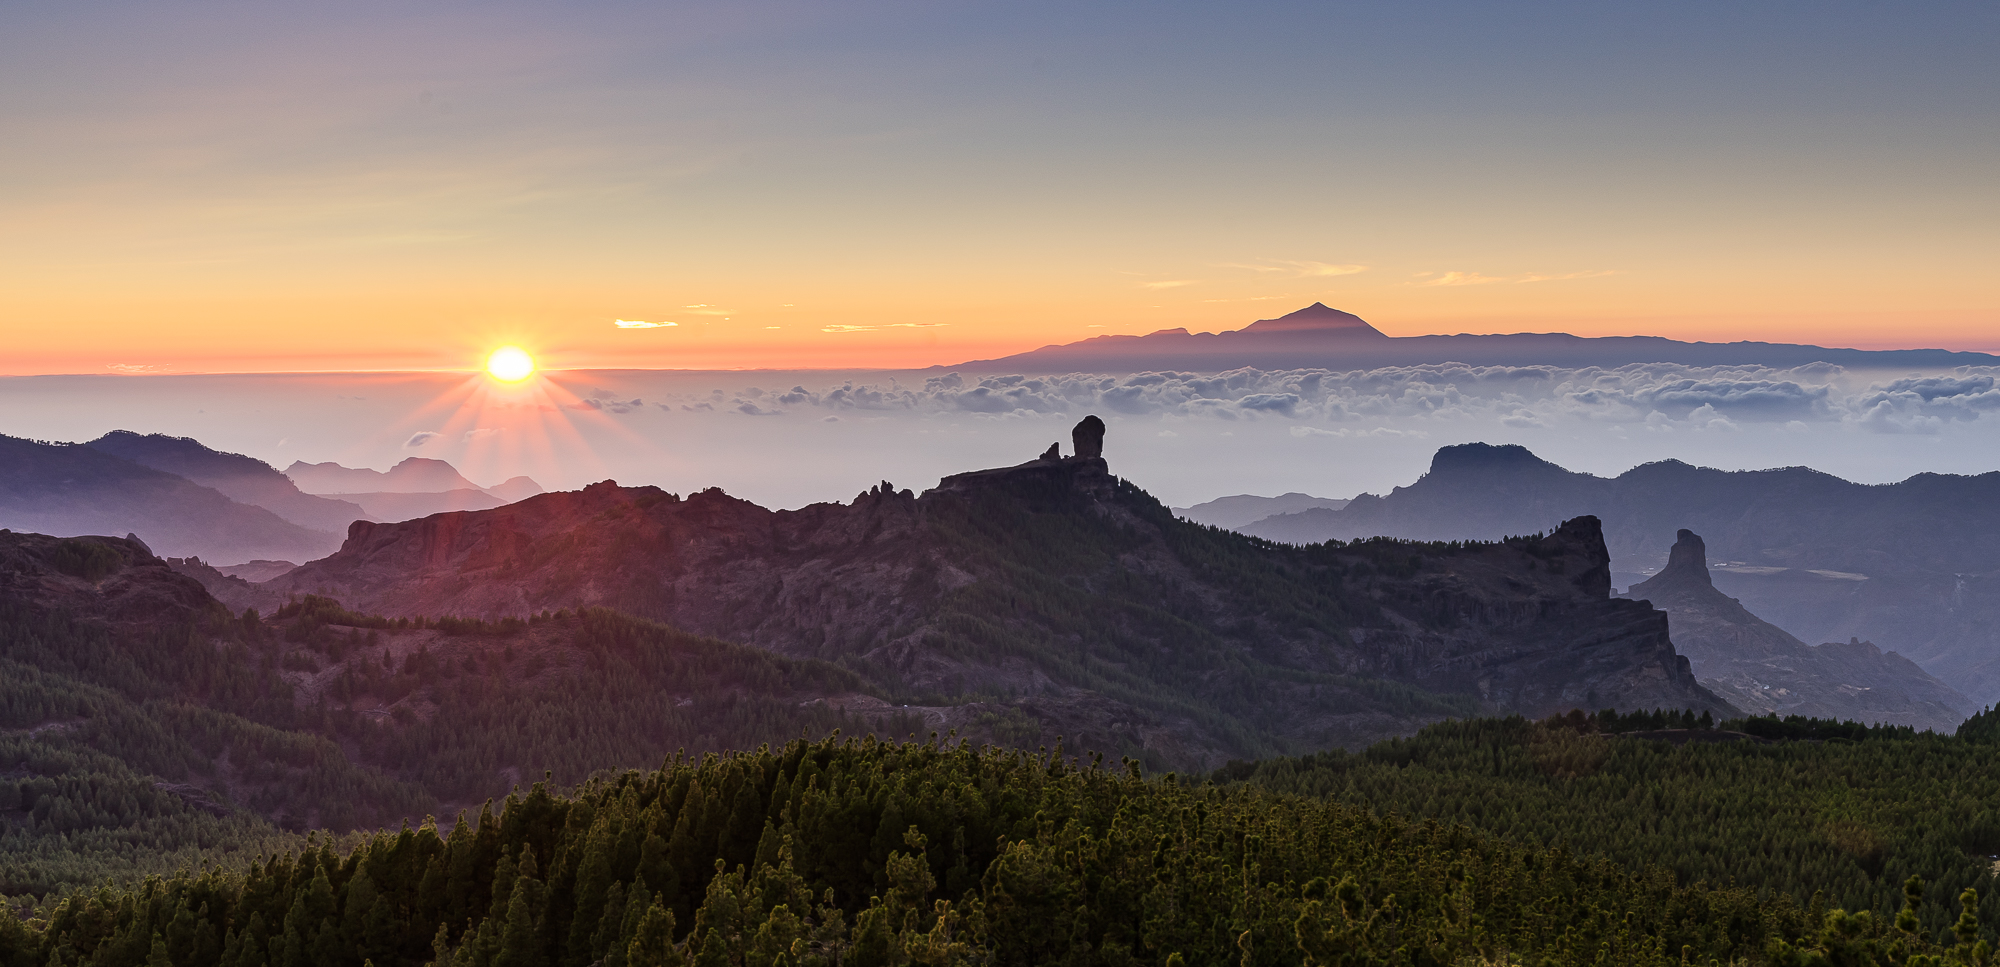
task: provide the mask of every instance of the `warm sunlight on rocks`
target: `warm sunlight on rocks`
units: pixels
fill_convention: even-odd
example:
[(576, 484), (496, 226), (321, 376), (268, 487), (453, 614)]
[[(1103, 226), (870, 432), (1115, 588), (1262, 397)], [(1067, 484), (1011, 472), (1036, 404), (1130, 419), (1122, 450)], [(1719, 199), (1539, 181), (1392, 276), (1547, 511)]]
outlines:
[(498, 349), (489, 356), (486, 366), (489, 375), (504, 382), (519, 382), (526, 379), (534, 373), (536, 368), (533, 358), (525, 351), (517, 347), (508, 346)]

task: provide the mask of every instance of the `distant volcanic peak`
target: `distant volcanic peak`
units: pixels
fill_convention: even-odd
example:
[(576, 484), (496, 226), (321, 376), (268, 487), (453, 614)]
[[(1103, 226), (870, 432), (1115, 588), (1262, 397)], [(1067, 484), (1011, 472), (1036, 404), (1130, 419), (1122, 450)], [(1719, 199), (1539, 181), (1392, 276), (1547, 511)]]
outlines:
[(1525, 447), (1517, 444), (1495, 445), (1477, 442), (1443, 447), (1436, 452), (1430, 470), (1431, 474), (1471, 473), (1490, 472), (1498, 470), (1543, 469), (1566, 474), (1570, 472), (1537, 456)]
[(1284, 332), (1318, 332), (1385, 339), (1390, 338), (1358, 316), (1317, 303), (1277, 318), (1257, 321), (1245, 328), (1243, 332), (1269, 333)]

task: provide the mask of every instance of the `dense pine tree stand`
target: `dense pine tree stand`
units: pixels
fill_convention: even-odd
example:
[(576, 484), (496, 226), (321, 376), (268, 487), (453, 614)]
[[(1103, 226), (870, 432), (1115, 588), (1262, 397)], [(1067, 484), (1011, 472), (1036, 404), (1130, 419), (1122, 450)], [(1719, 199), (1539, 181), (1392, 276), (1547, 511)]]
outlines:
[(1240, 786), (1193, 785), (1051, 753), (1032, 754), (937, 741), (897, 743), (834, 738), (753, 753), (673, 760), (654, 773), (628, 772), (560, 795), (541, 785), (451, 825), (373, 835), (344, 853), (324, 841), (241, 870), (206, 869), (65, 898), (30, 921), (0, 914), (0, 967), (207, 967), (326, 967), (436, 964), (457, 967), (989, 964), (1626, 965), (1737, 963), (1982, 967), (1989, 958), (1970, 889), (1948, 947), (1913, 928), (1925, 899), (1920, 881), (1905, 885), (1906, 919), (1803, 906), (1787, 894), (1678, 882), (1670, 870), (1634, 871), (1605, 859), (1513, 845), (1461, 826), (1381, 817), (1351, 805)]

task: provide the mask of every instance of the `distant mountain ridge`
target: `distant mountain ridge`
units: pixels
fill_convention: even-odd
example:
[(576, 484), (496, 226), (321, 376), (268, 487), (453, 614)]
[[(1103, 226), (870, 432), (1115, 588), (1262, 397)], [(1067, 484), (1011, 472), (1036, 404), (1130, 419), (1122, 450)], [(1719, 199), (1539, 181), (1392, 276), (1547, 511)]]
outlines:
[(1349, 502), (1344, 499), (1324, 498), (1294, 492), (1272, 497), (1241, 495), (1223, 497), (1182, 508), (1173, 508), (1176, 514), (1198, 523), (1233, 529), (1273, 516), (1315, 509), (1337, 510)]
[(284, 473), (301, 488), (312, 493), (338, 497), (364, 508), (370, 520), (407, 520), (446, 512), (489, 509), (545, 492), (528, 476), (517, 476), (487, 489), (471, 482), (445, 460), (409, 456), (387, 471), (346, 467), (334, 462), (311, 464), (296, 460)]
[(1965, 717), (1979, 709), (1972, 701), (1901, 656), (1858, 640), (1812, 646), (1759, 618), (1713, 585), (1702, 538), (1682, 528), (1671, 550), (1669, 564), (1655, 576), (1630, 588), (1623, 596), (1647, 602), (1667, 612), (1676, 650), (1689, 659), (1695, 674), (1703, 684), (1749, 714), (1790, 715), (1912, 727), (1950, 734)]
[(161, 471), (178, 475), (221, 492), (240, 503), (259, 506), (306, 528), (341, 534), (353, 520), (373, 517), (356, 503), (301, 492), (291, 479), (261, 460), (243, 455), (216, 451), (191, 438), (115, 430), (85, 445)]
[(1580, 337), (1562, 333), (1467, 334), (1390, 337), (1355, 315), (1316, 303), (1274, 319), (1259, 320), (1240, 330), (1193, 333), (1184, 328), (1165, 329), (1141, 336), (1107, 335), (987, 360), (932, 368), (984, 372), (1062, 372), (1223, 371), (1247, 367), (1268, 370), (1320, 368), (1346, 370), (1452, 362), (1489, 366), (1619, 366), (1637, 363), (1675, 363), (1697, 366), (1750, 364), (1786, 368), (1822, 361), (1858, 368), (2000, 365), (2000, 355), (1927, 349), (1877, 351), (1744, 341), (1731, 343), (1686, 342), (1651, 336)]
[(93, 534), (137, 534), (158, 553), (178, 556), (195, 555), (228, 563), (259, 559), (307, 559), (321, 556), (338, 547), (339, 538), (333, 531), (308, 529), (265, 508), (237, 501), (215, 488), (203, 486), (177, 474), (150, 467), (87, 444), (54, 444), (0, 436), (0, 526), (22, 531), (69, 536)]
[(388, 471), (346, 467), (336, 462), (308, 463), (296, 460), (283, 473), (306, 492), (320, 494), (373, 493), (385, 492), (406, 493), (437, 493), (458, 490), (482, 490), (479, 486), (464, 477), (447, 461), (432, 458), (408, 457), (395, 465)]
[(1721, 471), (1670, 461), (1643, 464), (1612, 479), (1571, 472), (1515, 445), (1470, 444), (1441, 448), (1425, 476), (1386, 495), (1361, 495), (1340, 510), (1312, 510), (1273, 517), (1242, 527), (1244, 534), (1297, 543), (1382, 536), (1426, 540), (1533, 534), (1580, 513), (1600, 517), (1617, 566), (1637, 580), (1669, 559), (1667, 536), (1684, 527), (1703, 535), (1714, 558), (1728, 564), (1714, 569), (1716, 584), (1758, 615), (1806, 641), (1869, 640), (1909, 658), (1980, 704), (2000, 700), (2000, 576), (1992, 549), (2000, 544), (2000, 471), (1970, 477), (1922, 473), (1894, 485), (1860, 485), (1805, 467), (1755, 471)]

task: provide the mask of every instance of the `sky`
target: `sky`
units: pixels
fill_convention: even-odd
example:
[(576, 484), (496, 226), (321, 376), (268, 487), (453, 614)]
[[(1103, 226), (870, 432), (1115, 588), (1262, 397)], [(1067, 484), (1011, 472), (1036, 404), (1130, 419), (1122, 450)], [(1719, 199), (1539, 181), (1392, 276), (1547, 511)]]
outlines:
[(1358, 313), (1387, 333), (1546, 331), (1806, 342), (1872, 348), (2000, 349), (2000, 70), (2000, 7), (1989, 3), (899, 3), (119, 2), (0, 4), (0, 375), (471, 370), (497, 344), (521, 344), (554, 370), (911, 370), (1115, 332), (1231, 329), (1317, 301)]

